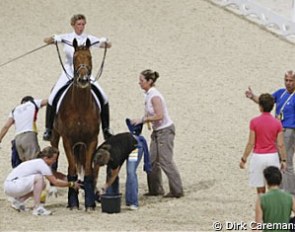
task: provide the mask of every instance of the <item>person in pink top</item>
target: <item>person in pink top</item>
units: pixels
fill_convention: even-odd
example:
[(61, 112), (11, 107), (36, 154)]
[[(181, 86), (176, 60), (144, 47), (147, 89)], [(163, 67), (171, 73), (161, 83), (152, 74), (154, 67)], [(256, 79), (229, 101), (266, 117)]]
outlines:
[(248, 156), (253, 152), (250, 160), (249, 171), (249, 183), (251, 187), (257, 187), (257, 193), (260, 194), (265, 193), (266, 189), (265, 185), (266, 186), (263, 174), (263, 171), (266, 167), (271, 166), (281, 167), (282, 170), (285, 170), (286, 166), (286, 154), (284, 142), (283, 137), (283, 131), (281, 123), (279, 120), (272, 116), (270, 112), (272, 111), (274, 104), (274, 99), (270, 94), (266, 93), (260, 95), (258, 99), (259, 108), (261, 113), (262, 114), (250, 120), (250, 132), (248, 141), (243, 155), (240, 161), (240, 168), (245, 169), (246, 164)]

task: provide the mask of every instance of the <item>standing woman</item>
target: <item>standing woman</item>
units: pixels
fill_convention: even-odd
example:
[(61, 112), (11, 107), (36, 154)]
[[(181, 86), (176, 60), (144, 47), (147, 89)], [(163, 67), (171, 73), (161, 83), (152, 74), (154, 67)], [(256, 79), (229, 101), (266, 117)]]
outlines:
[(145, 115), (141, 118), (132, 120), (132, 124), (147, 123), (151, 123), (153, 131), (151, 135), (151, 139), (150, 150), (152, 170), (150, 174), (148, 174), (148, 185), (149, 191), (146, 195), (156, 196), (159, 195), (164, 195), (164, 190), (162, 184), (161, 168), (168, 177), (169, 185), (169, 193), (164, 196), (167, 197), (174, 197), (178, 198), (184, 196), (181, 178), (173, 159), (173, 154), (175, 131), (175, 127), (168, 113), (167, 105), (161, 93), (155, 88), (155, 84), (159, 76), (158, 72), (148, 69), (141, 72), (139, 78), (139, 85), (145, 92)]
[(283, 131), (282, 126), (280, 121), (272, 116), (270, 112), (272, 111), (274, 104), (274, 99), (271, 94), (265, 93), (267, 94), (261, 94), (258, 99), (259, 109), (262, 114), (257, 117), (253, 118), (250, 122), (250, 129), (249, 138), (242, 157), (240, 161), (240, 168), (244, 170), (247, 160), (247, 159), (251, 152), (253, 153), (251, 157), (250, 164), (249, 168), (250, 178), (249, 182), (251, 187), (257, 187), (257, 194), (263, 194), (266, 190), (263, 172), (263, 170), (269, 166), (274, 166), (279, 168), (281, 162), (281, 167), (284, 172), (286, 168), (286, 156), (287, 158), (284, 142)]
[[(60, 43), (64, 44), (65, 59), (64, 68), (58, 80), (54, 86), (51, 92), (49, 97), (48, 102), (46, 113), (46, 130), (43, 136), (43, 140), (49, 141), (51, 138), (51, 136), (56, 108), (56, 103), (54, 99), (58, 93), (60, 89), (66, 85), (68, 81), (72, 79), (74, 75), (73, 66), (73, 62), (74, 48), (72, 45), (74, 39), (76, 39), (78, 43), (78, 46), (85, 45), (88, 37), (93, 47), (106, 48), (104, 47), (111, 48), (111, 42), (109, 42), (107, 38), (100, 38), (84, 33), (86, 22), (86, 17), (82, 14), (75, 14), (71, 19), (71, 25), (74, 31), (72, 33), (57, 35), (43, 39), (46, 44)], [(91, 76), (93, 90), (97, 96), (100, 102), (101, 106), (101, 114), (103, 134), (105, 139), (111, 136), (111, 133), (109, 127), (109, 108), (108, 99), (102, 88), (100, 86), (95, 80), (93, 76)]]

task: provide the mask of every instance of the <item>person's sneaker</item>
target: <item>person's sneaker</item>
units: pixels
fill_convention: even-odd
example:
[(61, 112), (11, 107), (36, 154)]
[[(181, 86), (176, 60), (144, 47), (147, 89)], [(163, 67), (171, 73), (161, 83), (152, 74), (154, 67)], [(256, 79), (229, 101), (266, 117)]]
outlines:
[(138, 206), (134, 205), (130, 205), (129, 208), (131, 210), (137, 210), (138, 208)]
[(23, 211), (27, 211), (27, 208), (26, 208), (24, 203), (19, 201), (16, 199), (15, 198), (12, 202), (11, 207), (19, 212)]
[(32, 213), (33, 215), (38, 216), (47, 216), (52, 214), (52, 212), (46, 209), (42, 206), (38, 206), (40, 207), (34, 209)]

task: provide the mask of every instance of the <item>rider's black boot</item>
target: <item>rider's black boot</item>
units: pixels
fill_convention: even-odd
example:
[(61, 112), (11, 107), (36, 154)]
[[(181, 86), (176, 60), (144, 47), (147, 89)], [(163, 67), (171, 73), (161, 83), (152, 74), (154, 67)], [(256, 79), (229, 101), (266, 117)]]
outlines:
[(110, 129), (109, 126), (109, 104), (107, 103), (103, 105), (102, 104), (101, 117), (102, 125), (103, 135), (105, 140), (112, 136), (114, 134), (112, 134)]
[(50, 141), (51, 140), (53, 124), (54, 121), (55, 111), (54, 107), (50, 106), (52, 105), (47, 104), (46, 111), (46, 121), (45, 126), (46, 124), (46, 129), (43, 135), (43, 140), (48, 141)]

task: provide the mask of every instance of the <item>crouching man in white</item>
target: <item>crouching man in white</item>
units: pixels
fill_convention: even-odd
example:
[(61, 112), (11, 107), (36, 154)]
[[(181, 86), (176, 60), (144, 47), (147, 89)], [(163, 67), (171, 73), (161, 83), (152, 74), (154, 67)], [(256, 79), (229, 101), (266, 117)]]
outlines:
[(77, 189), (81, 186), (76, 182), (69, 182), (64, 179), (57, 179), (54, 175), (50, 167), (54, 163), (55, 163), (59, 153), (58, 149), (49, 146), (45, 148), (38, 154), (38, 158), (32, 160), (26, 161), (22, 163), (11, 171), (11, 172), (7, 177), (4, 183), (4, 188), (5, 194), (9, 196), (14, 198), (12, 205), (13, 208), (19, 211), (26, 211), (25, 202), (29, 197), (33, 196), (34, 200), (34, 204), (33, 215), (50, 215), (52, 211), (45, 209), (43, 205), (40, 205), (40, 199), (42, 190), (44, 190), (46, 186), (45, 177), (54, 185), (58, 187), (69, 187)]

